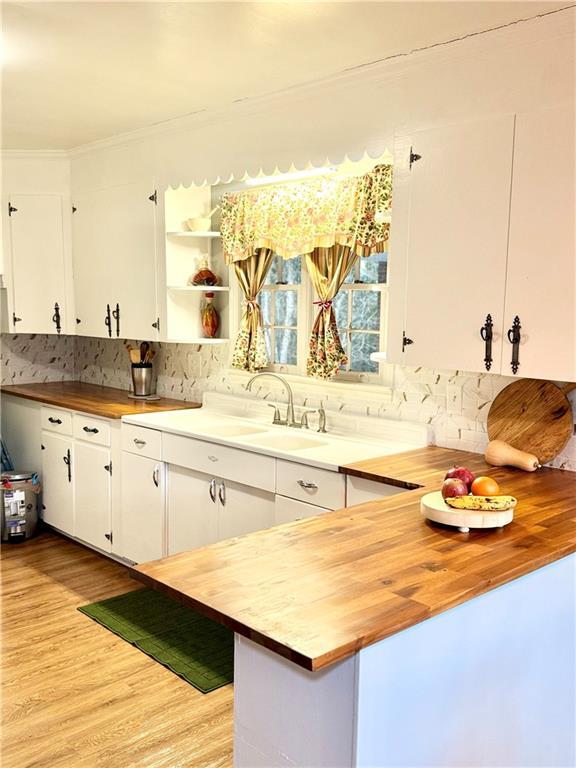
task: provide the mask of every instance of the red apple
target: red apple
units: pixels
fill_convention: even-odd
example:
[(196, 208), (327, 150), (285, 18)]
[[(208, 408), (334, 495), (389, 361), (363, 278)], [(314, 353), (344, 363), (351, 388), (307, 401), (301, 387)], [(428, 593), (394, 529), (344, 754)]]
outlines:
[(463, 481), (466, 485), (469, 492), (473, 482), (475, 478), (475, 474), (465, 467), (454, 466), (445, 474), (445, 479), (458, 479)]
[(444, 481), (441, 490), (443, 499), (450, 497), (458, 497), (468, 495), (468, 488), (465, 482), (458, 478), (449, 478)]

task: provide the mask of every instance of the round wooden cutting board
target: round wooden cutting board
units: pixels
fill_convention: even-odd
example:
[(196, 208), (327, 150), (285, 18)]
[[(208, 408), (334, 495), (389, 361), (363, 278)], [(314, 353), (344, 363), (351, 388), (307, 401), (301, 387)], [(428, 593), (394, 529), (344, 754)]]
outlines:
[(536, 455), (541, 464), (545, 464), (557, 456), (573, 434), (574, 423), (571, 405), (566, 395), (576, 387), (576, 383), (568, 384), (561, 388), (552, 382), (532, 379), (520, 379), (507, 386), (493, 401), (488, 416), (488, 435), (491, 440), (503, 440), (518, 449)]

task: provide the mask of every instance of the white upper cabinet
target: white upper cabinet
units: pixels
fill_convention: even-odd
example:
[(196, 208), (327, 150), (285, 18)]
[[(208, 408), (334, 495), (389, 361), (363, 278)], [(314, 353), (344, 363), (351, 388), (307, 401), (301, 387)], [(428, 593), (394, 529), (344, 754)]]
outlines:
[[(402, 339), (389, 339), (389, 359), (408, 365), (475, 371), (485, 370), (485, 344), (479, 332), (490, 314), (494, 333), (492, 371), (499, 369), (502, 336), (514, 122), (513, 115), (423, 131), (401, 140), (398, 173), (393, 202), (391, 261), (391, 291), (396, 292), (391, 304), (396, 312), (404, 313), (403, 323), (391, 322), (390, 327), (397, 335), (402, 326), (407, 338), (402, 352)], [(393, 266), (396, 258), (405, 260), (405, 267)]]
[[(516, 121), (505, 315), (505, 328), (512, 327), (515, 317), (520, 319), (520, 343), (518, 351), (518, 376), (576, 381), (576, 297), (575, 184), (574, 109), (565, 107), (517, 115)], [(502, 373), (511, 375), (512, 346), (506, 337), (503, 347)]]
[(7, 229), (5, 241), (9, 255), (7, 262), (7, 274), (9, 310), (9, 331), (16, 333), (42, 333), (46, 334), (67, 333), (73, 328), (67, 293), (67, 284), (64, 221), (64, 197), (57, 194), (9, 194), (9, 214), (5, 219)]
[(156, 209), (153, 185), (140, 182), (78, 194), (74, 196), (73, 235), (74, 284), (78, 323), (77, 333), (90, 336), (155, 340), (158, 336), (156, 326), (158, 317), (156, 290)]

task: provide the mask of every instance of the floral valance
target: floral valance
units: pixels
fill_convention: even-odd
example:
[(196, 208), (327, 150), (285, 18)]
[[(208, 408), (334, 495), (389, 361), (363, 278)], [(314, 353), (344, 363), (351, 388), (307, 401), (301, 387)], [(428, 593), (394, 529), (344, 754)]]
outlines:
[(356, 177), (323, 177), (303, 182), (284, 184), (264, 188), (224, 194), (221, 200), (221, 233), (225, 258), (229, 264), (251, 258), (261, 248), (268, 249), (286, 259), (310, 253), (317, 248), (329, 248), (335, 245), (350, 247), (357, 256), (386, 251), (389, 233), (388, 213), (391, 205), (392, 181), (392, 166), (380, 164), (367, 174)]

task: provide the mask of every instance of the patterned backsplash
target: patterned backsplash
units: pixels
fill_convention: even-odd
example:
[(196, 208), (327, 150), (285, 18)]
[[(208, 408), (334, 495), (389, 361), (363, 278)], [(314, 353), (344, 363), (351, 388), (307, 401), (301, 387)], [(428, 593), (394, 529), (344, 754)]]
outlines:
[[(322, 400), (327, 411), (426, 423), (433, 426), (436, 444), (447, 447), (482, 452), (487, 442), (486, 421), (492, 399), (513, 379), (491, 374), (475, 374), (388, 365), (384, 373), (385, 385), (374, 385), (330, 383), (302, 379), (292, 383), (296, 405), (316, 408)], [(47, 381), (79, 380), (124, 389), (130, 389), (130, 366), (124, 340), (116, 340), (46, 335), (2, 335), (1, 385)], [(228, 368), (228, 346), (202, 346), (158, 343), (153, 345), (157, 352), (154, 363), (158, 394), (175, 398), (201, 401), (204, 392), (209, 391), (239, 395), (245, 394), (246, 375)], [(552, 462), (554, 466), (576, 471), (576, 437), (573, 436), (562, 453)], [(264, 379), (253, 390), (258, 397), (283, 400), (284, 396), (272, 379)], [(576, 404), (576, 391), (569, 396)]]

